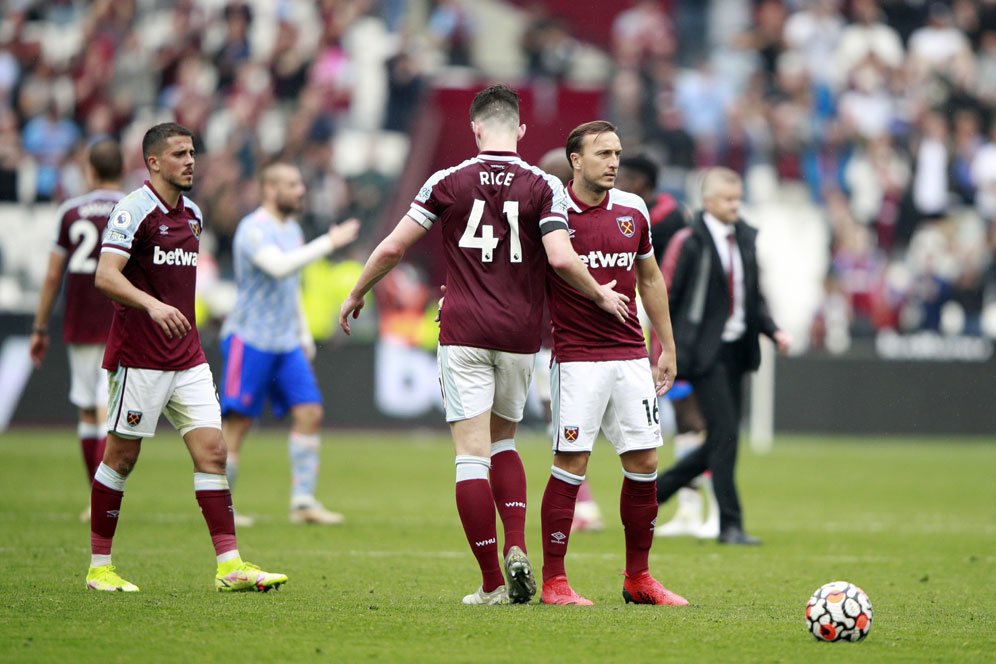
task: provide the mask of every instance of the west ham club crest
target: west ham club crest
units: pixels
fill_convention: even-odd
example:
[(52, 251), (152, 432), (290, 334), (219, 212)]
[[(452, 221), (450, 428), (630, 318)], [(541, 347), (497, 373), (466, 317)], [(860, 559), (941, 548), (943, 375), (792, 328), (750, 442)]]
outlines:
[(622, 216), (616, 218), (618, 228), (623, 235), (628, 238), (633, 237), (635, 230), (635, 224), (632, 216)]
[(579, 435), (579, 427), (575, 426), (564, 426), (563, 431), (564, 437), (566, 441), (571, 442), (576, 441)]
[(142, 411), (134, 410), (128, 410), (126, 416), (126, 420), (128, 425), (133, 428), (139, 425), (142, 419), (143, 415)]
[(188, 219), (188, 225), (191, 231), (195, 238), (199, 240), (202, 228), (201, 222), (196, 219)]

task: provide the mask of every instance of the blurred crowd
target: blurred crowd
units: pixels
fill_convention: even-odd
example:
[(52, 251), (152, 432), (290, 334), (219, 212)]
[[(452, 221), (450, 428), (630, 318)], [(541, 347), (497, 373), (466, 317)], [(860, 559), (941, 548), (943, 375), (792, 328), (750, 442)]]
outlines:
[(616, 18), (612, 27), (614, 66), (609, 107), (629, 149), (646, 149), (668, 166), (659, 185), (683, 196), (689, 172), (713, 165), (726, 165), (746, 175), (755, 166), (773, 169), (781, 183), (799, 183), (826, 220), (832, 242), (824, 308), (813, 313), (812, 344), (834, 346), (836, 339), (871, 335), (882, 329), (996, 336), (996, 326), (985, 308), (996, 299), (996, 231), (996, 0), (951, 0), (947, 3), (900, 0), (715, 0), (706, 4), (679, 0), (638, 0)]
[[(812, 344), (829, 346), (842, 325), (847, 336), (867, 336), (884, 329), (996, 335), (985, 311), (996, 298), (996, 231), (996, 0), (621, 0), (613, 12), (606, 53), (604, 114), (619, 125), (626, 151), (648, 153), (663, 165), (658, 186), (685, 201), (693, 173), (713, 165), (726, 165), (746, 175), (757, 166), (772, 169), (781, 183), (796, 183), (824, 218), (831, 242), (824, 306), (813, 313)], [(403, 158), (392, 168), (373, 157), (380, 136), (405, 136), (433, 73), (447, 67), (476, 68), (474, 43), (497, 38), (482, 29), (481, 3), (466, 0), (92, 0), (6, 0), (0, 31), (0, 201), (60, 201), (84, 189), (79, 155), (93, 136), (108, 134), (121, 138), (128, 156), (126, 190), (141, 182), (140, 135), (154, 121), (174, 119), (195, 130), (200, 153), (196, 198), (210, 221), (223, 274), (233, 227), (258, 202), (254, 174), (261, 162), (278, 155), (300, 164), (310, 192), (305, 232), (312, 235), (351, 215), (372, 225), (385, 204)], [(522, 2), (518, 80), (569, 83), (578, 77), (579, 54), (591, 46), (578, 41), (571, 17), (551, 10), (553, 3)], [(340, 154), (344, 131), (373, 137), (355, 154)]]
[[(304, 226), (309, 236), (348, 216), (375, 219), (395, 172), (364, 155), (336, 155), (336, 139), (344, 130), (359, 131), (370, 139), (359, 144), (373, 151), (378, 136), (386, 132), (407, 132), (424, 84), (412, 42), (402, 30), (407, 4), (404, 0), (356, 0), (221, 2), (185, 0), (7, 0), (0, 30), (0, 201), (59, 202), (85, 190), (79, 156), (93, 136), (110, 135), (121, 139), (127, 157), (125, 190), (138, 186), (144, 177), (140, 146), (143, 131), (154, 122), (174, 119), (195, 132), (199, 157), (195, 196), (210, 222), (218, 256), (225, 264), (230, 238), (239, 219), (259, 203), (254, 175), (263, 161), (280, 156), (301, 165), (310, 194)], [(351, 165), (346, 176), (338, 166), (345, 156)]]

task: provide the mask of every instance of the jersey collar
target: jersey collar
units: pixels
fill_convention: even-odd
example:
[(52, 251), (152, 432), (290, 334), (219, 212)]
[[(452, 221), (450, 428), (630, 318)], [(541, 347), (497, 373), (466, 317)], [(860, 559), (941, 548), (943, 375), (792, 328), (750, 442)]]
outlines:
[(477, 156), (478, 159), (490, 161), (505, 161), (505, 162), (517, 160), (519, 159), (519, 155), (515, 152), (505, 151), (489, 151), (481, 151)]
[(175, 208), (171, 208), (168, 204), (154, 187), (150, 180), (145, 180), (144, 185), (154, 196), (159, 206), (162, 211), (168, 213), (173, 210), (180, 211), (184, 211), (184, 197), (182, 192), (178, 199), (178, 202)]
[(612, 190), (607, 191), (601, 202), (597, 205), (593, 206), (588, 205), (578, 199), (573, 191), (572, 187), (573, 179), (565, 187), (569, 196), (568, 205), (575, 211), (581, 213), (585, 212), (590, 209), (600, 208), (599, 209), (611, 210), (611, 198)]

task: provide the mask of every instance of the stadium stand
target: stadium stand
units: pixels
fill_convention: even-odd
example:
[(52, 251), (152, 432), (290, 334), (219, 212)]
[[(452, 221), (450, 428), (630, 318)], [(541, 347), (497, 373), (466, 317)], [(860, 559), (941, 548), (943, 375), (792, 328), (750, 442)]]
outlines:
[[(4, 229), (0, 305), (11, 311), (31, 310), (42, 270), (29, 257), (48, 242), (50, 206), (82, 191), (78, 158), (88, 139), (107, 132), (120, 138), (129, 155), (127, 189), (143, 175), (137, 147), (144, 126), (171, 117), (198, 133), (201, 153), (197, 195), (209, 219), (222, 282), (230, 274), (229, 241), (235, 224), (254, 202), (256, 166), (276, 154), (300, 162), (311, 193), (304, 227), (313, 235), (353, 213), (365, 218), (361, 247), (376, 241), (399, 208), (404, 183), (425, 177), (433, 160), (413, 150), (437, 150), (417, 134), (447, 108), (445, 91), (471, 90), (489, 80), (505, 80), (525, 90), (534, 127), (556, 127), (546, 115), (565, 111), (564, 99), (596, 98), (583, 115), (606, 117), (620, 126), (626, 151), (646, 151), (664, 164), (659, 186), (693, 205), (698, 171), (720, 163), (746, 176), (750, 221), (765, 229), (760, 245), (771, 302), (796, 338), (836, 352), (885, 330), (995, 336), (992, 220), (996, 213), (996, 131), (992, 131), (996, 69), (996, 7), (992, 1), (908, 2), (901, 0), (719, 0), (706, 4), (672, 0), (632, 0), (593, 11), (565, 1), (361, 0), (53, 2), (10, 1), (0, 34), (0, 213)], [(546, 149), (561, 140), (549, 128), (523, 143)], [(446, 130), (435, 132), (437, 144), (450, 138)]]

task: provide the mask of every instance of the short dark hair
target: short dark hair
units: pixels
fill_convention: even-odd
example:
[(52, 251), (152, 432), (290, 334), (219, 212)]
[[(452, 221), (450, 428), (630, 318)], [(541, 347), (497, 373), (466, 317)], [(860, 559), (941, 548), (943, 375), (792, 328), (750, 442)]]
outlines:
[(149, 155), (156, 153), (162, 150), (166, 142), (170, 137), (179, 136), (193, 137), (193, 133), (185, 127), (173, 122), (168, 122), (156, 125), (150, 128), (144, 135), (142, 144), (143, 154), (143, 160), (147, 160)]
[(573, 163), (571, 160), (571, 154), (576, 153), (581, 153), (583, 138), (588, 135), (596, 135), (609, 132), (616, 132), (616, 126), (607, 121), (601, 120), (597, 120), (580, 125), (570, 132), (568, 137), (565, 150), (568, 162)]
[(656, 162), (644, 153), (625, 157), (620, 160), (619, 168), (625, 168), (641, 175), (646, 179), (650, 187), (655, 188), (657, 183), (658, 175), (658, 166)]
[(500, 118), (518, 125), (519, 111), (519, 95), (512, 89), (504, 85), (498, 84), (484, 89), (477, 93), (470, 107), (470, 121), (483, 121), (495, 118)]
[(91, 144), (88, 151), (88, 161), (93, 169), (97, 179), (103, 182), (113, 182), (121, 179), (123, 172), (123, 160), (120, 147), (117, 141), (111, 138), (99, 138)]

